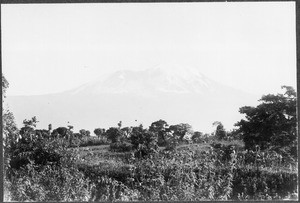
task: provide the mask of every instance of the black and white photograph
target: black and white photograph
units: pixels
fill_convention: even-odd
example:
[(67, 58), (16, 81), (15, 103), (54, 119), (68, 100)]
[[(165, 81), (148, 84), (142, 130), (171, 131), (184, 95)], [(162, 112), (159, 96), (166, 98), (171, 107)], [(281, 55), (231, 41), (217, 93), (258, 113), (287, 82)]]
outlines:
[(298, 161), (296, 5), (294, 1), (225, 2), (179, 2), (33, 3), (25, 4), (21, 3), (1, 4), (2, 130), (3, 164), (3, 202), (52, 202), (179, 201), (270, 201), (298, 200)]

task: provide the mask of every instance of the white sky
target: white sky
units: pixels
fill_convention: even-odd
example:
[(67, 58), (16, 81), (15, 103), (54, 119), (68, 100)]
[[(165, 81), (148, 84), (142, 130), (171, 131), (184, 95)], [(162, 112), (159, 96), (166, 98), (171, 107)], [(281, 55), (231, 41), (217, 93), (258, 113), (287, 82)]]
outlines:
[(2, 71), (10, 83), (8, 95), (23, 95), (42, 94), (58, 92), (70, 89), (109, 73), (117, 69), (141, 69), (150, 68), (162, 63), (177, 63), (198, 68), (208, 77), (221, 83), (259, 95), (279, 92), (281, 85), (293, 85), (296, 89), (296, 49), (295, 2), (249, 2), (247, 3), (151, 3), (59, 4), (37, 4), (1, 5), (2, 41)]

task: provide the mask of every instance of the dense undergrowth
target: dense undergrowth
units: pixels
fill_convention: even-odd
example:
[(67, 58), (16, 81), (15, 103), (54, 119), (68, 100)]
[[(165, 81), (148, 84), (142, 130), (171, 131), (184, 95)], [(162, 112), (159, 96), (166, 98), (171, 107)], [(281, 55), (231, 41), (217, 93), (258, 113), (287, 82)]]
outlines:
[[(244, 157), (252, 154), (252, 152), (239, 151), (234, 153), (228, 151), (234, 145), (222, 145), (218, 148), (210, 147), (209, 150), (197, 150), (197, 147), (191, 145), (192, 147), (186, 146), (174, 151), (162, 151), (141, 160), (129, 155), (120, 163), (115, 162), (108, 170), (100, 165), (94, 165), (86, 164), (78, 166), (88, 178), (95, 180), (94, 185), (98, 184), (97, 180), (102, 177), (110, 178), (113, 182), (105, 186), (107, 192), (99, 193), (94, 197), (96, 201), (107, 200), (146, 200), (229, 200), (279, 200), (289, 196), (293, 193), (297, 192), (297, 175), (296, 164), (290, 170), (284, 170), (283, 164), (279, 166), (280, 158), (267, 162), (265, 165), (260, 163), (255, 159), (246, 163)], [(113, 187), (116, 193), (109, 193)], [(253, 152), (257, 156), (263, 152)], [(118, 196), (112, 196), (112, 194), (123, 194)], [(104, 185), (100, 182), (98, 188)]]
[(9, 193), (6, 197), (14, 201), (105, 201), (162, 200), (278, 200), (288, 197), (297, 192), (297, 168), (294, 162), (283, 161), (282, 157), (275, 152), (261, 151), (245, 151), (241, 145), (233, 145), (228, 142), (211, 141), (211, 143), (178, 145), (173, 151), (162, 148), (156, 152), (141, 157), (133, 150), (126, 152), (116, 152), (107, 145), (102, 150), (97, 147), (78, 148), (69, 148), (60, 140), (52, 140), (52, 144), (41, 143), (37, 146), (32, 145), (32, 150), (43, 155), (44, 162), (40, 162), (39, 156), (31, 152), (19, 153), (20, 146), (15, 148), (18, 149), (17, 161), (20, 166), (7, 170), (6, 188)]
[[(298, 183), (296, 122), (293, 108), (286, 108), (292, 112), (287, 118), (277, 110), (267, 114), (264, 105), (262, 110), (248, 107), (243, 109), (248, 115), (248, 121), (239, 121), (240, 131), (232, 132), (226, 132), (221, 123), (217, 122), (216, 132), (211, 135), (194, 132), (189, 124), (181, 124), (168, 126), (164, 120), (155, 121), (148, 129), (141, 126), (121, 128), (121, 123), (107, 130), (99, 128), (94, 131), (97, 137), (90, 136), (89, 131), (82, 130), (78, 133), (74, 133), (71, 125), (66, 128), (62, 127), (52, 130), (50, 124), (48, 130), (35, 129), (37, 121), (35, 117), (30, 120), (24, 120), (24, 126), (20, 130), (16, 127), (12, 113), (8, 111), (3, 113), (4, 155), (4, 201), (161, 201), (244, 200), (273, 200), (298, 199)], [(281, 119), (271, 125), (255, 121), (260, 115), (269, 121), (275, 118)], [(288, 100), (283, 102), (290, 104), (295, 101)], [(267, 103), (267, 108), (274, 104)], [(261, 131), (267, 127), (269, 131)], [(252, 124), (251, 116), (255, 118)], [(282, 95), (278, 98), (284, 99)]]

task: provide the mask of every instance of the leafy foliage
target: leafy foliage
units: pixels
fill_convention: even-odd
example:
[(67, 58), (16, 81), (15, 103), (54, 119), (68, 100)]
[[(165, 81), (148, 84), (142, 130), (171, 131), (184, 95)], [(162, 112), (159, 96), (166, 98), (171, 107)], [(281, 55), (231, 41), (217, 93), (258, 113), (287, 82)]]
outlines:
[(113, 143), (115, 143), (121, 141), (122, 138), (124, 138), (124, 134), (122, 130), (120, 128), (112, 127), (110, 128), (106, 131), (106, 135), (107, 139), (108, 139)]
[(227, 136), (227, 134), (222, 123), (218, 121), (217, 121), (212, 124), (216, 126), (215, 136), (217, 137), (217, 139), (221, 140), (226, 138)]
[(102, 135), (103, 137), (105, 133), (105, 129), (103, 128), (96, 128), (94, 131), (94, 132), (98, 137), (99, 139)]
[(2, 76), (2, 99), (6, 97), (6, 90), (8, 89), (9, 85), (9, 83), (3, 75)]
[(197, 131), (195, 132), (194, 132), (191, 138), (194, 143), (199, 143), (204, 142), (204, 137), (203, 133)]
[(15, 201), (83, 201), (88, 201), (90, 197), (92, 186), (89, 185), (81, 172), (73, 166), (73, 167), (63, 162), (61, 166), (51, 165), (47, 165), (41, 168), (37, 166), (32, 162), (16, 172), (14, 177), (11, 182), (11, 188), (10, 188), (12, 200)]
[(134, 127), (132, 130), (131, 137), (130, 135), (130, 140), (134, 149), (136, 150), (136, 155), (139, 157), (143, 157), (153, 153), (156, 153), (158, 149), (158, 147), (157, 143), (158, 139), (157, 134), (155, 134), (155, 133), (143, 128), (143, 126), (138, 126), (140, 127)]
[(24, 120), (24, 126), (20, 132), (20, 139), (15, 141), (6, 149), (8, 160), (5, 177), (6, 181), (6, 190), (10, 192), (6, 197), (13, 201), (68, 201), (89, 200), (91, 192), (93, 186), (89, 184), (84, 176), (77, 168), (76, 164), (78, 157), (74, 152), (67, 149), (68, 144), (64, 138), (51, 138), (50, 136), (38, 137), (34, 129), (37, 121), (35, 117), (30, 120)]
[(89, 137), (90, 135), (90, 131), (88, 130), (82, 129), (78, 132), (83, 136), (81, 137)]
[(193, 133), (193, 131), (192, 126), (186, 123), (182, 123), (175, 125), (171, 125), (169, 128), (169, 130), (173, 132), (174, 136), (178, 137), (179, 140), (182, 141), (184, 137), (184, 136), (188, 135), (192, 135)]
[(158, 138), (158, 145), (161, 146), (165, 146), (167, 143), (166, 136), (168, 135), (166, 135), (168, 131), (168, 125), (166, 121), (162, 120), (158, 120), (158, 121), (152, 123), (149, 128), (149, 131), (156, 133)]
[(272, 148), (278, 151), (284, 147), (286, 147), (286, 151), (294, 157), (297, 157), (296, 149), (297, 143), (296, 137), (297, 139), (296, 129), (297, 125), (296, 112), (296, 93), (292, 87), (285, 86), (281, 87), (286, 90), (284, 94), (271, 95), (273, 94), (265, 95), (260, 99), (262, 103), (256, 107), (245, 106), (239, 109), (242, 114), (246, 114), (246, 120), (243, 119), (236, 124), (239, 128), (239, 132), (242, 133), (245, 144), (246, 149), (254, 149), (257, 144), (261, 149), (265, 149)]

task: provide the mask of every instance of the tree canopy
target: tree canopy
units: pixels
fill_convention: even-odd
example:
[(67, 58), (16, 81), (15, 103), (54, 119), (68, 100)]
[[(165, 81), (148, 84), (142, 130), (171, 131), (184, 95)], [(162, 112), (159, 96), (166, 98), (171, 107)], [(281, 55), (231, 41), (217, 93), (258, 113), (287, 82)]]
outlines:
[(161, 119), (160, 120), (153, 122), (149, 128), (149, 131), (156, 133), (158, 138), (158, 144), (159, 146), (163, 146), (166, 145), (166, 134), (168, 130), (168, 126), (167, 122)]
[(222, 140), (220, 139), (225, 139), (227, 135), (226, 134), (225, 128), (224, 127), (222, 123), (218, 121), (216, 121), (212, 124), (215, 126), (216, 126), (215, 136), (219, 139)]
[(297, 153), (295, 149), (296, 145), (296, 137), (297, 139), (296, 130), (297, 125), (296, 112), (296, 92), (292, 87), (288, 86), (282, 86), (282, 89), (285, 89), (285, 93), (275, 95), (271, 94), (265, 95), (259, 100), (262, 103), (255, 107), (245, 106), (240, 108), (240, 113), (245, 114), (245, 119), (240, 120), (236, 125), (239, 129), (239, 133), (241, 133), (244, 141), (246, 149), (251, 149), (258, 145), (262, 149), (272, 148), (277, 149), (281, 148), (285, 146), (289, 146), (290, 150), (295, 151), (292, 154), (296, 155)]
[(175, 136), (179, 138), (179, 140), (183, 140), (184, 136), (188, 134), (192, 135), (193, 134), (193, 130), (191, 125), (186, 123), (182, 123), (175, 125), (171, 125), (169, 128), (170, 132), (171, 130)]

